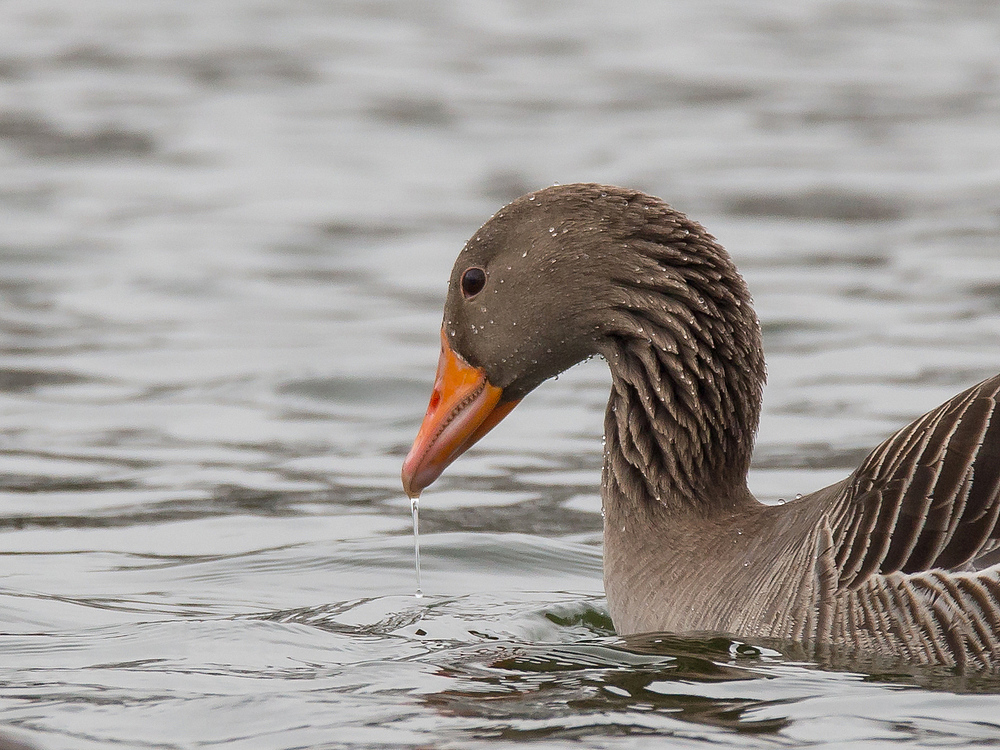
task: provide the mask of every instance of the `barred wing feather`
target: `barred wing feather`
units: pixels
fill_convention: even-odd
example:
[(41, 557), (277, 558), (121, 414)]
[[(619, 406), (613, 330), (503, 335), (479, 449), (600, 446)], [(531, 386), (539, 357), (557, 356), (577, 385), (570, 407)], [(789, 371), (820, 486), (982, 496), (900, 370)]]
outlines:
[(1000, 533), (996, 524), (1000, 513), (1000, 414), (997, 409), (1000, 376), (995, 376), (965, 391), (905, 427), (875, 449), (852, 476), (830, 516), (840, 587), (856, 588), (874, 574), (915, 573), (931, 570), (977, 570), (999, 561)]

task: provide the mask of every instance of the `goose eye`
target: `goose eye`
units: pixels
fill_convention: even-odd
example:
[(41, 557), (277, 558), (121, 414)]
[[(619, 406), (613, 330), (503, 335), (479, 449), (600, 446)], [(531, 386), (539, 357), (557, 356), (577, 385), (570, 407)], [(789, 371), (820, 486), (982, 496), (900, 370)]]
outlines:
[(463, 294), (466, 299), (472, 298), (476, 295), (484, 288), (487, 278), (486, 273), (482, 268), (476, 267), (471, 267), (464, 272), (461, 279), (461, 285)]

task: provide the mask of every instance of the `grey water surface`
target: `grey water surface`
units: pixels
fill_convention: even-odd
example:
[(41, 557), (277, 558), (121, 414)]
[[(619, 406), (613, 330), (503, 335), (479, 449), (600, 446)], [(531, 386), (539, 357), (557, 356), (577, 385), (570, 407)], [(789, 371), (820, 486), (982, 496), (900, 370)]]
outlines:
[(614, 635), (602, 595), (599, 481), (603, 411), (609, 380), (604, 363), (593, 360), (544, 385), (425, 494), (420, 505), (424, 598), (416, 599), (410, 508), (398, 472), (430, 395), (447, 273), (464, 240), (508, 199), (554, 182), (599, 181), (645, 188), (700, 219), (731, 251), (753, 290), (768, 349), (769, 379), (751, 487), (766, 503), (840, 480), (891, 431), (1000, 368), (1000, 4), (978, 0), (549, 1), (545, 0), (201, 0), (7, 0), (0, 9), (0, 732), (44, 748), (669, 747), (967, 746), (1000, 744), (1000, 680), (933, 670), (835, 668), (810, 663), (767, 647), (713, 637), (624, 643)]

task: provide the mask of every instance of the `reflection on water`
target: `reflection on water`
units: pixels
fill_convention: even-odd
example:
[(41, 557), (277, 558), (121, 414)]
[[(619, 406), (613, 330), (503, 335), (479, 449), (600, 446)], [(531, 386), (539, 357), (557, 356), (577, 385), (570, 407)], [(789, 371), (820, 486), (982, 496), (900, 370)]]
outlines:
[(751, 488), (771, 502), (842, 479), (884, 435), (1000, 367), (1000, 266), (998, 9), (989, 3), (703, 3), (423, 2), (150, 4), (13, 0), (0, 9), (4, 40), (0, 61), (0, 557), (3, 561), (0, 725), (42, 747), (470, 747), (502, 740), (540, 745), (813, 746), (838, 743), (987, 744), (1000, 740), (993, 678), (878, 664), (814, 664), (772, 645), (661, 636), (644, 644), (614, 637), (601, 594), (599, 476), (607, 370), (593, 360), (540, 389), (425, 494), (421, 510), (422, 600), (414, 597), (412, 515), (398, 470), (423, 414), (432, 381), (446, 274), (465, 239), (507, 199), (556, 181), (597, 180), (645, 188), (693, 214), (729, 247), (753, 290), (768, 349), (769, 381)]

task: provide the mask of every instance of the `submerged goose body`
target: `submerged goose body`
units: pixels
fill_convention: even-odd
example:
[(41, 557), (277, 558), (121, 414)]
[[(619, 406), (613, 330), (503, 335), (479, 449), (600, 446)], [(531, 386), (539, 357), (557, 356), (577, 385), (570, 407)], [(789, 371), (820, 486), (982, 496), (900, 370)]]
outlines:
[(1000, 416), (996, 414), (1000, 375), (974, 386), (904, 428), (877, 447), (854, 473), (839, 483), (779, 506), (759, 504), (746, 485), (765, 375), (760, 330), (746, 286), (726, 251), (700, 226), (653, 196), (609, 186), (581, 184), (552, 187), (520, 198), (496, 214), (467, 242), (452, 271), (442, 330), (442, 351), (430, 406), (403, 469), (404, 489), (414, 498), (456, 458), (494, 426), (533, 388), (588, 356), (602, 355), (612, 371), (612, 388), (605, 419), (605, 453), (602, 480), (605, 588), (614, 625), (620, 634), (707, 631), (801, 643), (816, 651), (887, 653), (912, 662), (1000, 668)]

